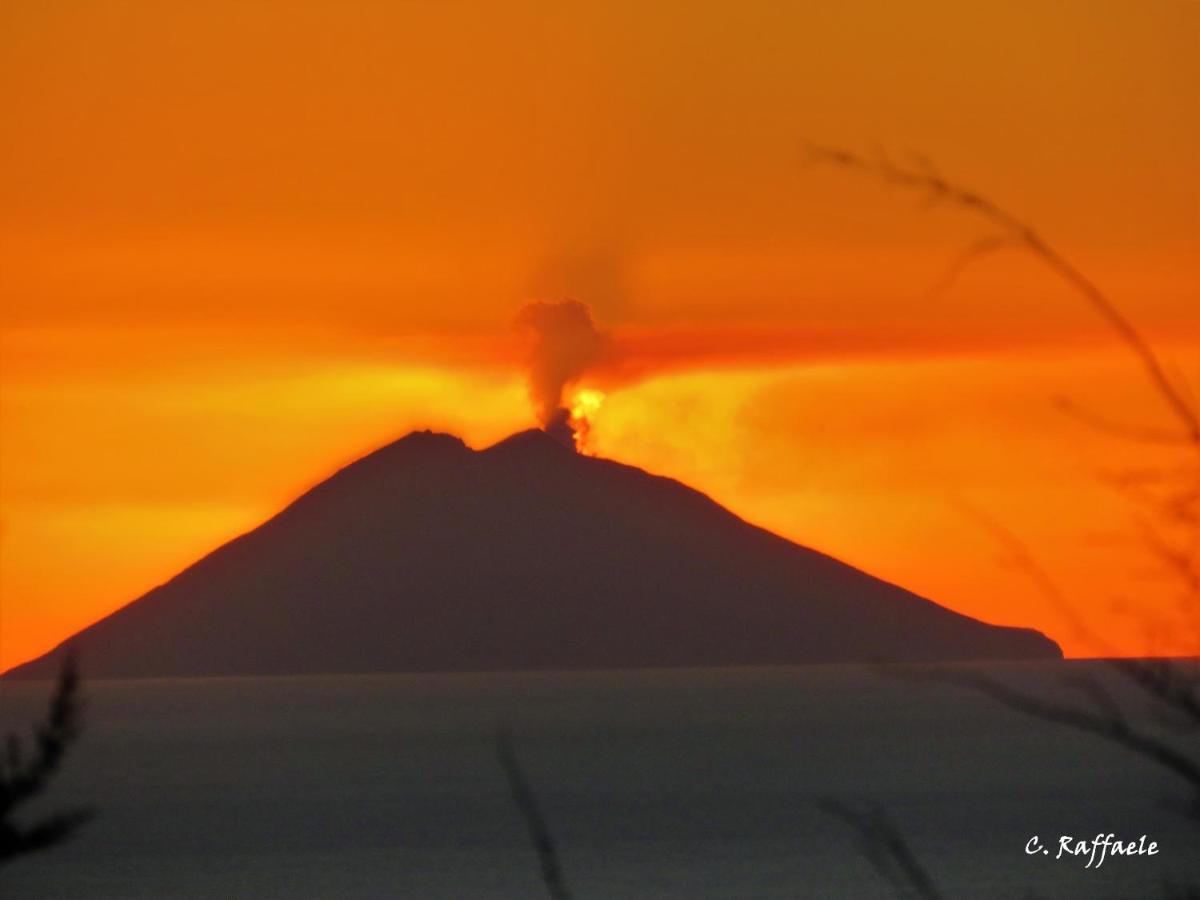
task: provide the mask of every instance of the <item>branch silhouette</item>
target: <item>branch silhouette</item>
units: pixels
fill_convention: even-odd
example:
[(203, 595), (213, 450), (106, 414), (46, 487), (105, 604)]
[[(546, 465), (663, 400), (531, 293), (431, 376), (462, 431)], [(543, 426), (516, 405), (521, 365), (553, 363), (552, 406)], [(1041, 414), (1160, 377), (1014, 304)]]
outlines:
[[(1193, 817), (1200, 823), (1200, 766), (1194, 746), (1186, 750), (1171, 741), (1132, 724), (1103, 685), (1093, 677), (1077, 676), (1069, 681), (1089, 697), (1093, 705), (1086, 709), (1049, 702), (986, 677), (968, 673), (948, 672), (940, 673), (912, 673), (909, 677), (946, 682), (970, 687), (1021, 713), (1088, 732), (1130, 750), (1186, 779), (1194, 796), (1190, 805)], [(1134, 686), (1155, 710), (1159, 721), (1186, 738), (1200, 736), (1200, 678), (1194, 666), (1166, 659), (1110, 657), (1104, 662)], [(1102, 648), (1103, 644), (1077, 615), (1065, 594), (1016, 532), (1003, 526), (978, 511), (967, 509), (1009, 550), (1014, 561), (1047, 600), (1062, 611), (1079, 634)]]
[(80, 732), (78, 690), (79, 678), (73, 655), (68, 652), (51, 701), (47, 719), (35, 730), (33, 754), (28, 756), (17, 734), (8, 735), (4, 756), (0, 761), (0, 864), (15, 857), (47, 848), (64, 841), (92, 816), (91, 810), (78, 809), (57, 813), (26, 827), (19, 826), (13, 818), (17, 809), (46, 790), (50, 781), (61, 765), (69, 747), (76, 741)]
[[(1133, 356), (1150, 385), (1179, 431), (1125, 425), (1059, 398), (1058, 408), (1097, 430), (1131, 440), (1189, 448), (1192, 464), (1183, 474), (1153, 470), (1150, 493), (1133, 499), (1157, 519), (1188, 532), (1182, 541), (1173, 542), (1149, 522), (1142, 525), (1147, 548), (1183, 587), (1183, 613), (1200, 636), (1200, 445), (1200, 412), (1186, 382), (1172, 378), (1152, 344), (1101, 288), (1054, 247), (1033, 226), (985, 196), (943, 177), (932, 163), (918, 156), (910, 167), (897, 165), (881, 153), (874, 158), (840, 148), (807, 144), (808, 160), (881, 177), (885, 182), (923, 193), (928, 203), (948, 203), (978, 216), (999, 232), (974, 243), (954, 259), (933, 293), (947, 291), (967, 267), (985, 256), (1009, 245), (1024, 248), (1066, 283), (1104, 320)], [(957, 671), (907, 673), (905, 677), (946, 682), (974, 690), (1023, 715), (1072, 728), (1123, 748), (1180, 777), (1191, 795), (1185, 811), (1200, 828), (1200, 666), (1168, 659), (1109, 658), (1106, 663), (1131, 684), (1172, 736), (1132, 722), (1101, 680), (1087, 675), (1064, 680), (1082, 693), (1086, 703), (1074, 704), (1048, 699), (976, 673)], [(968, 507), (966, 512), (992, 534), (1043, 597), (1064, 615), (1076, 633), (1103, 647), (1063, 591), (1016, 532)], [(873, 841), (875, 863), (882, 849), (891, 848), (900, 872), (910, 871), (902, 862), (910, 851), (902, 836), (879, 810), (855, 813), (846, 806), (828, 806)], [(934, 883), (916, 860), (915, 876), (897, 886), (918, 895)], [(1167, 896), (1200, 897), (1200, 886), (1170, 887)]]
[(1168, 375), (1164, 365), (1151, 345), (1131, 321), (1095, 283), (1043, 238), (1035, 228), (986, 197), (943, 177), (929, 161), (918, 156), (916, 168), (899, 166), (882, 154), (875, 159), (841, 148), (809, 144), (803, 146), (808, 160), (877, 175), (887, 182), (923, 193), (929, 203), (949, 203), (976, 214), (1001, 230), (1003, 237), (986, 238), (970, 247), (951, 268), (951, 281), (971, 262), (1005, 244), (1024, 247), (1073, 288), (1107, 323), (1138, 360), (1150, 382), (1184, 430), (1188, 442), (1200, 449), (1200, 414), (1186, 393)]
[[(910, 673), (906, 676), (917, 680), (934, 681), (970, 688), (1017, 712), (1045, 721), (1067, 726), (1124, 747), (1182, 778), (1189, 786), (1192, 796), (1186, 812), (1200, 824), (1200, 763), (1194, 757), (1170, 742), (1133, 725), (1104, 686), (1093, 678), (1079, 677), (1071, 683), (1085, 693), (1092, 703), (1089, 708), (1076, 708), (1065, 704), (1048, 701), (990, 678), (965, 671)], [(1155, 696), (1164, 702), (1174, 703), (1174, 686), (1154, 689)], [(1129, 669), (1140, 673), (1141, 665)], [(1193, 696), (1187, 706), (1196, 701)]]

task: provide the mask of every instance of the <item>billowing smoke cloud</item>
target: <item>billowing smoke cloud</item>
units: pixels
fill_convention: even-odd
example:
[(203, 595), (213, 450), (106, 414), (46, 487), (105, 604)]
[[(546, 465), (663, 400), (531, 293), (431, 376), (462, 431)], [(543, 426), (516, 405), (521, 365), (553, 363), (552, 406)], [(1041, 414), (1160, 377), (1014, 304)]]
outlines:
[(569, 447), (578, 447), (580, 439), (577, 423), (573, 421), (570, 412), (567, 408), (560, 407), (552, 412), (550, 420), (542, 425), (544, 430), (559, 443)]
[(608, 346), (609, 337), (597, 329), (587, 305), (574, 299), (556, 302), (531, 302), (521, 309), (517, 318), (517, 325), (528, 330), (534, 335), (534, 344), (529, 359), (529, 391), (539, 423), (549, 433), (568, 445), (575, 444), (571, 412), (564, 407), (563, 396), (567, 386), (578, 379), (602, 358)]

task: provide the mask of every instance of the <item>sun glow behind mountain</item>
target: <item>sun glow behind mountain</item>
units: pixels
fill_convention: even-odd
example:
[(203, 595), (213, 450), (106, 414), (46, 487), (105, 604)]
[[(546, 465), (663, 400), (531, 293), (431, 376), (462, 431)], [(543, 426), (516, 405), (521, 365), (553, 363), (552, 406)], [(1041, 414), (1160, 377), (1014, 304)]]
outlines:
[(1055, 5), (859, 3), (835, 9), (774, 4), (578, 5), (548, 13), (542, 5), (303, 3), (9, 5), (0, 54), (3, 314), (0, 396), (0, 664), (13, 664), (130, 599), (221, 541), (261, 520), (340, 464), (415, 427), (447, 429), (477, 448), (531, 424), (524, 343), (512, 320), (529, 300), (581, 299), (622, 352), (568, 384), (561, 398), (586, 433), (583, 449), (683, 480), (753, 520), (984, 620), (1043, 628), (1075, 655), (1096, 652), (960, 510), (965, 501), (1018, 531), (1086, 609), (1110, 647), (1128, 653), (1197, 648), (1144, 632), (1145, 616), (1175, 603), (1169, 582), (1151, 567), (1109, 476), (1142, 463), (1145, 451), (1055, 412), (1060, 394), (1127, 424), (1161, 425), (1162, 411), (1104, 325), (1037, 265), (1012, 251), (983, 260), (944, 298), (927, 295), (953, 254), (980, 235), (968, 220), (868, 182), (799, 166), (802, 137), (930, 154), (942, 168), (1027, 215), (1086, 268), (1194, 381), (1200, 275), (1197, 271), (1194, 4)]

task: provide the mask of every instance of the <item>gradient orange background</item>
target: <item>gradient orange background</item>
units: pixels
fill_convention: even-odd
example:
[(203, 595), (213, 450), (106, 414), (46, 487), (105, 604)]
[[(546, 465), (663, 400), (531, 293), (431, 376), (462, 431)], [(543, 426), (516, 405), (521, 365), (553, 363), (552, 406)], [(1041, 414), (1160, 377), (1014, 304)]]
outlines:
[[(1128, 502), (1102, 483), (1106, 473), (1173, 462), (1160, 451), (1100, 434), (1053, 409), (1061, 395), (1130, 423), (1165, 425), (1165, 413), (1121, 347), (1076, 297), (1029, 259), (1010, 251), (978, 263), (947, 296), (925, 296), (957, 249), (986, 232), (961, 214), (835, 170), (800, 167), (800, 139), (931, 155), (942, 169), (1026, 216), (1113, 295), (1193, 386), (1200, 375), (1198, 192), (1200, 4), (1184, 2), (951, 3), (742, 4), (482, 4), (463, 2), (16, 2), (0, 10), (0, 289), (4, 303), (0, 421), (0, 666), (33, 656), (265, 517), (337, 466), (415, 426), (451, 429), (478, 447), (532, 423), (511, 319), (524, 299), (572, 296), (588, 302), (625, 352), (622, 369), (593, 379), (608, 395), (591, 435), (597, 452), (684, 480), (755, 521), (976, 617), (1042, 628), (1073, 654), (1197, 651), (1197, 635), (1147, 625), (1170, 620), (1176, 592), (1143, 550)], [(1029, 585), (963, 503), (1017, 530), (1071, 595), (1100, 638), (1085, 638)]]

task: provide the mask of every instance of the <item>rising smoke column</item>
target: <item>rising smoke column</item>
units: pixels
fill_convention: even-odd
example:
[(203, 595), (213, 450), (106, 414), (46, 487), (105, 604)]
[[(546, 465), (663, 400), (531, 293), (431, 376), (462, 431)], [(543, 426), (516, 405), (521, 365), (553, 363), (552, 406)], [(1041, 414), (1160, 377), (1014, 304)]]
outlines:
[(588, 306), (574, 299), (555, 302), (536, 301), (527, 304), (518, 312), (517, 325), (533, 334), (535, 341), (528, 360), (529, 391), (537, 418), (543, 429), (567, 445), (575, 446), (575, 435), (571, 413), (563, 404), (563, 393), (568, 384), (577, 380), (602, 357), (608, 345), (608, 337), (596, 328)]

